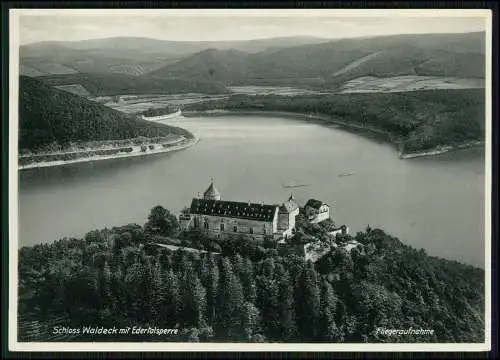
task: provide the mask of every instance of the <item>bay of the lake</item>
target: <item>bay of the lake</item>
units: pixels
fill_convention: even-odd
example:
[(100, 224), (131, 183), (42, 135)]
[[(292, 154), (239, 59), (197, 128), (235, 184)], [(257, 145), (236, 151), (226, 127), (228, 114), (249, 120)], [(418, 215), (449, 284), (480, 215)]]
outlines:
[[(334, 127), (275, 116), (235, 116), (176, 118), (164, 122), (188, 129), (201, 139), (197, 145), (181, 151), (142, 157), (107, 160), (19, 171), (19, 246), (36, 244), (66, 237), (82, 236), (90, 230), (135, 223), (144, 224), (151, 208), (158, 204), (177, 213), (209, 185), (211, 176), (215, 179), (215, 185), (225, 200), (278, 203), (287, 199), (291, 191), (301, 206), (310, 198), (320, 199), (333, 207), (332, 216), (337, 224), (347, 224), (353, 234), (368, 227), (379, 227), (411, 246), (425, 249), (429, 254), (484, 267), (484, 151), (479, 148), (456, 151), (433, 157), (401, 160), (393, 146)], [(309, 186), (291, 188), (282, 187), (288, 183), (301, 183)], [(338, 176), (345, 172), (351, 176)]]

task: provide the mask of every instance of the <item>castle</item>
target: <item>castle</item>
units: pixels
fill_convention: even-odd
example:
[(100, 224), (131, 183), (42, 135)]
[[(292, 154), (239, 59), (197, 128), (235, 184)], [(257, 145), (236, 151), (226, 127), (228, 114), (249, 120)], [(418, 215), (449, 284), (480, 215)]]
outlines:
[[(213, 181), (201, 197), (192, 199), (191, 206), (183, 211), (179, 217), (180, 226), (184, 230), (197, 229), (214, 238), (221, 238), (227, 236), (240, 236), (251, 239), (287, 240), (293, 235), (295, 228), (295, 220), (300, 210), (292, 194), (284, 203), (271, 205), (259, 203), (227, 201), (221, 200), (221, 196), (215, 187)], [(321, 201), (310, 199), (304, 209), (308, 220), (312, 223), (322, 221), (329, 218), (329, 206)]]

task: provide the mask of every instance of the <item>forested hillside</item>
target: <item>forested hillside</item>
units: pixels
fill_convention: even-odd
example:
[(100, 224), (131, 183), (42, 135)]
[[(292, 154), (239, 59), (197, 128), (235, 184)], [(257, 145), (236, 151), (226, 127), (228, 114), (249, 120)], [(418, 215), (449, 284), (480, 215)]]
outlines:
[(229, 85), (288, 84), (328, 88), (336, 88), (346, 81), (362, 76), (389, 77), (407, 75), (424, 75), (444, 77), (473, 78), (485, 78), (485, 43), (484, 32), (461, 34), (428, 34), (385, 36), (336, 40), (325, 43), (266, 50), (255, 54), (248, 54), (232, 51), (206, 50), (154, 71), (147, 75), (163, 77), (190, 77), (217, 80)]
[(151, 137), (166, 136), (171, 134), (190, 135), (185, 130), (156, 123), (136, 119), (84, 98), (49, 86), (32, 78), (21, 76), (19, 86), (19, 146), (20, 152), (27, 150), (36, 152), (48, 149), (61, 149), (73, 142), (128, 139), (138, 137)]
[(230, 85), (234, 79), (245, 77), (250, 65), (252, 58), (248, 53), (234, 50), (228, 50), (206, 49), (185, 59), (175, 64), (159, 69), (148, 74), (147, 77), (154, 78), (186, 78), (212, 80), (216, 80)]
[(227, 89), (220, 83), (213, 81), (190, 79), (163, 79), (155, 77), (141, 77), (122, 74), (86, 73), (80, 74), (69, 74), (45, 76), (36, 77), (37, 79), (49, 85), (56, 86), (77, 84), (82, 86), (94, 96), (119, 95), (142, 94), (167, 94), (190, 93), (200, 93), (213, 94), (226, 93)]
[(306, 95), (287, 97), (273, 95), (261, 96), (249, 96), (243, 95), (233, 96), (228, 99), (190, 105), (186, 106), (186, 110), (252, 110), (296, 112), (307, 115), (326, 116), (325, 121), (338, 121), (347, 124), (382, 131), (387, 134), (392, 142), (398, 145), (401, 152), (406, 153), (431, 149), (437, 146), (459, 144), (470, 141), (479, 141), (484, 140), (485, 115), (484, 110), (484, 89), (467, 89), (465, 90), (436, 90), (393, 93), (373, 93), (321, 95)]
[[(216, 253), (198, 253), (153, 246), (165, 236), (181, 236), (183, 246), (210, 242), (198, 233), (178, 234), (177, 220), (166, 210), (160, 206), (153, 209), (146, 224), (142, 226), (136, 224), (90, 232), (82, 239), (63, 239), (53, 243), (20, 248), (19, 253), (19, 341), (69, 341), (73, 340), (102, 341), (122, 340), (133, 341), (332, 342), (484, 342), (484, 271), (464, 264), (428, 256), (425, 251), (412, 248), (381, 230), (368, 228), (353, 237), (362, 245), (348, 252), (335, 247), (316, 263), (305, 262), (302, 257), (284, 252), (275, 243), (239, 240), (218, 242)], [(82, 326), (178, 328), (178, 335), (125, 335), (99, 336), (82, 334)], [(395, 329), (434, 330), (432, 335), (383, 335), (376, 328)], [(79, 334), (53, 334), (53, 326), (80, 329)], [(346, 241), (353, 238), (345, 234), (335, 241)]]

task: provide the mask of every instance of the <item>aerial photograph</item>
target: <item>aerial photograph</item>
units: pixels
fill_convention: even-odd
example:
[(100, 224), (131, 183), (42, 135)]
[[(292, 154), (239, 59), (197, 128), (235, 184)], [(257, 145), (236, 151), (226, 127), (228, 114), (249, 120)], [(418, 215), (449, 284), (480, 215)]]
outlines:
[(10, 169), (17, 184), (15, 237), (8, 244), (15, 254), (13, 294), (17, 300), (13, 313), (16, 343), (135, 343), (145, 347), (159, 343), (240, 343), (250, 347), (269, 344), (486, 344), (488, 337), (488, 269), (489, 263), (488, 128), (490, 26), (484, 10), (463, 15), (436, 11), (427, 14), (380, 12), (237, 11), (151, 10), (19, 10), (10, 15), (17, 29), (10, 50), (18, 86), (11, 90), (17, 116), (10, 119), (15, 157)]

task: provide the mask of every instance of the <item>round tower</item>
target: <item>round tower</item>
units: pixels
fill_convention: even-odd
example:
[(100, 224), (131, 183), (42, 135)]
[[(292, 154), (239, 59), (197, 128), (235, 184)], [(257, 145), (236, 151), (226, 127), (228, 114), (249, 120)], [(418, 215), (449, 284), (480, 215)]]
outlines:
[(203, 198), (206, 200), (219, 200), (221, 199), (221, 195), (220, 194), (215, 187), (213, 179), (211, 179), (211, 183), (210, 185), (204, 193)]

